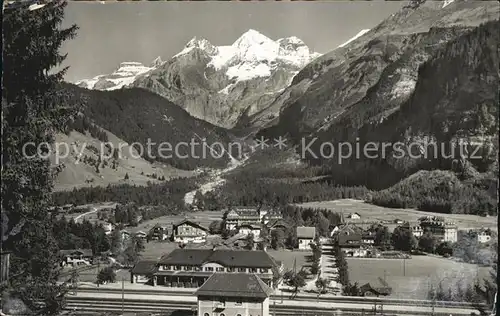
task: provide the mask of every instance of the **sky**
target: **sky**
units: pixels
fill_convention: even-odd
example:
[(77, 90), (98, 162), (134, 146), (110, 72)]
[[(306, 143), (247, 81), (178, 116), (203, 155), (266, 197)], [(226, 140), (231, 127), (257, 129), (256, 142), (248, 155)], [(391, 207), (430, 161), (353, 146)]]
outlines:
[(254, 2), (229, 1), (207, 2), (176, 1), (160, 2), (115, 2), (109, 3), (69, 1), (63, 27), (76, 23), (79, 28), (77, 37), (65, 43), (62, 49), (68, 56), (64, 64), (69, 67), (65, 80), (71, 82), (113, 72), (123, 61), (136, 61), (148, 65), (159, 55), (164, 61), (181, 51), (188, 41), (194, 37), (205, 38), (215, 45), (230, 45), (247, 30), (254, 29), (274, 40), (284, 37), (297, 36), (316, 52), (325, 53), (332, 50), (364, 29), (371, 28), (403, 6), (407, 1), (360, 1)]

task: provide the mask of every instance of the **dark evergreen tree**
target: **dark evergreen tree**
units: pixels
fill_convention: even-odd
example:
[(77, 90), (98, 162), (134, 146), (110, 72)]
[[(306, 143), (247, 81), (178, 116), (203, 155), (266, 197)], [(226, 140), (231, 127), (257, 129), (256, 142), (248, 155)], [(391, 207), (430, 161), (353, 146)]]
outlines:
[(67, 291), (67, 286), (58, 284), (58, 245), (52, 233), (52, 218), (47, 215), (53, 183), (49, 160), (38, 155), (36, 147), (40, 145), (42, 156), (48, 153), (49, 148), (43, 144), (52, 144), (54, 131), (63, 129), (75, 109), (64, 102), (65, 96), (59, 93), (58, 86), (62, 79), (65, 71), (53, 72), (53, 68), (59, 66), (65, 57), (58, 52), (64, 41), (75, 36), (77, 26), (61, 30), (60, 25), (63, 19), (66, 2), (53, 1), (36, 10), (28, 10), (30, 3), (16, 8), (5, 8), (3, 13), (3, 36), (4, 48), (3, 52), (2, 109), (2, 179), (1, 186), (2, 208), (2, 217), (9, 220), (4, 226), (2, 237), (2, 251), (11, 251), (11, 278), (8, 290), (12, 296), (20, 299), (29, 310), (29, 314), (46, 316), (59, 314), (64, 305), (64, 296)]

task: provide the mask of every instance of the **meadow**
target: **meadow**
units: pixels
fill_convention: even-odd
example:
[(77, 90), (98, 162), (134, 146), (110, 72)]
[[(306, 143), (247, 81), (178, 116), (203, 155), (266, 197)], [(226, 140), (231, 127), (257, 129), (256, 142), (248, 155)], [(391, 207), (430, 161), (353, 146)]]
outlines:
[(382, 285), (380, 279), (385, 280), (393, 290), (391, 297), (409, 299), (426, 299), (431, 286), (437, 287), (439, 283), (446, 289), (460, 282), (464, 284), (472, 284), (476, 278), (482, 278), (488, 276), (488, 268), (470, 264), (457, 262), (450, 259), (441, 258), (432, 256), (414, 256), (410, 259), (382, 259), (360, 258), (347, 258), (350, 281), (353, 283), (358, 282), (360, 286), (368, 282), (375, 287)]
[[(475, 215), (455, 214), (440, 214), (420, 211), (412, 209), (402, 209), (382, 207), (370, 204), (360, 200), (346, 199), (330, 201), (311, 202), (300, 204), (296, 206), (326, 209), (343, 214), (346, 221), (358, 224), (361, 226), (369, 222), (381, 222), (385, 221), (384, 225), (388, 226), (389, 229), (393, 229), (400, 224), (392, 223), (397, 219), (410, 222), (412, 224), (417, 224), (418, 218), (425, 216), (441, 216), (445, 217), (447, 221), (453, 222), (457, 225), (459, 230), (465, 230), (483, 228), (490, 228), (497, 231), (497, 216), (483, 217)], [(358, 213), (361, 219), (348, 219), (348, 215), (352, 213)]]

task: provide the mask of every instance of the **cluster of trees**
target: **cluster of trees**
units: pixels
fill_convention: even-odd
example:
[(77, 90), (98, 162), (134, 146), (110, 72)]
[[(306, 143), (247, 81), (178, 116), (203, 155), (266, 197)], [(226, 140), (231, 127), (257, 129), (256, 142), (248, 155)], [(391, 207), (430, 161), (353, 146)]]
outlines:
[(391, 248), (391, 233), (388, 228), (388, 227), (381, 224), (374, 224), (367, 230), (375, 234), (374, 243), (374, 245), (383, 251), (388, 250)]
[(304, 287), (306, 284), (306, 280), (308, 276), (308, 274), (306, 270), (302, 269), (301, 270), (297, 272), (292, 270), (287, 271), (283, 276), (283, 280), (285, 284), (293, 288), (293, 293), (291, 298), (293, 299), (299, 292), (301, 287)]
[(197, 191), (193, 199), (193, 207), (197, 209), (212, 211), (219, 211), (225, 208), (226, 204), (219, 198), (215, 192), (210, 191), (204, 194), (203, 194), (199, 191)]
[(71, 191), (61, 191), (52, 193), (54, 205), (62, 205), (69, 204), (80, 205), (101, 202), (115, 202), (123, 204), (132, 203), (139, 205), (163, 205), (173, 209), (177, 208), (184, 209), (185, 205), (183, 199), (185, 194), (190, 191), (196, 189), (196, 178), (176, 178), (163, 183), (151, 183), (146, 186), (139, 186), (126, 184), (118, 185), (110, 185), (106, 187), (92, 187), (76, 188)]
[[(17, 4), (13, 7), (4, 7), (3, 11), (2, 114), (2, 179), (1, 183), (2, 245), (2, 252), (10, 252), (10, 280), (1, 286), (2, 295), (16, 300), (26, 308), (16, 311), (26, 315), (59, 315), (63, 309), (66, 294), (68, 290), (67, 284), (58, 284), (59, 270), (58, 244), (53, 232), (53, 218), (47, 215), (46, 211), (51, 204), (50, 196), (53, 186), (53, 179), (49, 161), (37, 155), (36, 149), (28, 149), (23, 153), (23, 145), (30, 143), (39, 146), (44, 154), (50, 149), (43, 144), (53, 144), (55, 131), (63, 132), (67, 123), (76, 110), (68, 105), (63, 94), (58, 91), (57, 84), (62, 81), (65, 70), (53, 71), (65, 58), (58, 51), (65, 41), (75, 36), (77, 27), (73, 25), (68, 28), (61, 27), (66, 1), (47, 2), (44, 7), (36, 10), (28, 10), (31, 3)], [(2, 301), (2, 307), (8, 304), (7, 299)]]
[(321, 256), (322, 252), (321, 245), (318, 243), (311, 243), (312, 255), (311, 275), (319, 275), (320, 273), (321, 265), (320, 260), (321, 262)]
[(336, 247), (335, 252), (335, 262), (338, 272), (338, 281), (341, 285), (342, 283), (344, 295), (351, 295), (351, 293), (345, 292), (347, 291), (350, 284), (349, 279), (348, 267), (347, 262), (345, 255), (345, 253), (339, 248), (341, 247)]
[[(151, 174), (146, 174), (146, 176), (153, 179), (157, 179), (161, 181), (165, 181), (166, 180), (165, 176), (159, 176), (155, 173)], [(125, 176), (125, 180), (128, 180), (129, 179), (128, 172)], [(141, 172), (141, 175), (144, 175), (144, 172)]]
[(116, 282), (117, 277), (116, 274), (116, 273), (113, 267), (105, 267), (98, 272), (97, 279), (97, 284), (101, 284), (112, 283)]
[(284, 220), (292, 224), (291, 226), (295, 229), (298, 226), (312, 226), (316, 227), (318, 236), (327, 237), (333, 227), (340, 225), (342, 222), (342, 218), (340, 214), (327, 209), (311, 208), (304, 208), (291, 205), (287, 205), (282, 208), (282, 212)]
[(409, 226), (397, 226), (391, 235), (391, 239), (392, 245), (394, 249), (399, 251), (410, 252), (416, 248), (417, 244), (417, 240)]
[(458, 239), (456, 243), (449, 245), (451, 249), (453, 257), (461, 258), (465, 262), (491, 266), (494, 263), (496, 259), (498, 242), (494, 235), (492, 235), (492, 241), (488, 243), (481, 243), (476, 239), (474, 235), (468, 232), (459, 231), (458, 235)]
[(392, 187), (385, 190), (374, 192), (368, 201), (376, 205), (394, 208), (415, 208), (424, 211), (439, 213), (454, 213), (480, 215), (496, 215), (498, 211), (496, 200), (496, 193), (492, 194), (488, 192), (488, 188), (484, 188), (484, 183), (479, 182), (467, 183), (462, 183), (452, 172), (434, 171), (429, 172), (422, 172), (409, 179), (404, 180)]
[(88, 131), (92, 137), (101, 141), (102, 142), (108, 142), (109, 140), (107, 133), (103, 130), (91, 122), (86, 116), (82, 115), (75, 115), (69, 123), (67, 127), (67, 132), (74, 130), (84, 134)]
[(142, 239), (132, 235), (129, 239), (123, 240), (122, 236), (120, 236), (119, 232), (114, 232), (111, 236), (112, 252), (115, 256), (117, 261), (122, 264), (126, 267), (130, 267), (134, 266), (141, 257), (141, 252), (143, 252), (145, 248), (144, 243)]
[(364, 199), (369, 191), (364, 187), (343, 187), (331, 185), (327, 182), (304, 182), (293, 179), (275, 179), (276, 175), (271, 172), (267, 174), (258, 173), (250, 171), (242, 171), (227, 176), (225, 184), (216, 190), (216, 194), (219, 200), (227, 204), (238, 205), (257, 205), (262, 203), (269, 205), (286, 205), (290, 203), (302, 203), (321, 200), (332, 200), (346, 198)]
[[(443, 287), (442, 280), (436, 284), (432, 284), (427, 295), (427, 299), (435, 301), (450, 301), (469, 302), (473, 303), (475, 309), (479, 310), (479, 315), (484, 316), (492, 315), (491, 312), (496, 303), (496, 297), (498, 289), (497, 278), (497, 271), (498, 249), (496, 246), (493, 250), (495, 253), (495, 261), (489, 272), (489, 275), (481, 279), (476, 277), (473, 281), (462, 279), (452, 284), (446, 289)], [(475, 312), (471, 315), (477, 315)]]
[(408, 224), (404, 224), (395, 228), (391, 234), (386, 226), (379, 224), (374, 224), (368, 230), (375, 233), (374, 247), (375, 246), (384, 251), (389, 250), (394, 250), (406, 252), (412, 252), (418, 249), (419, 250), (428, 253), (435, 253), (443, 255), (451, 255), (451, 244), (444, 242), (440, 243), (436, 237), (429, 231), (425, 231), (423, 235), (417, 239)]
[(271, 248), (276, 250), (281, 249), (287, 246), (291, 248), (292, 248), (296, 245), (291, 243), (296, 240), (294, 238), (295, 234), (294, 233), (289, 231), (288, 229), (289, 235), (292, 237), (286, 238), (286, 236), (285, 231), (281, 229), (276, 229), (271, 232), (270, 240), (270, 244)]
[(60, 249), (80, 249), (78, 248), (92, 249), (94, 255), (110, 250), (111, 246), (109, 238), (106, 235), (102, 226), (93, 224), (86, 220), (77, 223), (72, 219), (68, 220), (63, 216), (58, 219), (52, 218), (53, 227), (52, 231)]
[(296, 231), (297, 226), (309, 226), (316, 227), (317, 236), (327, 237), (331, 229), (341, 223), (341, 216), (337, 213), (325, 209), (303, 208), (291, 205), (288, 205), (282, 208), (282, 212), (284, 221), (290, 224), (288, 229), (284, 232), (280, 230), (274, 230), (271, 234), (271, 247), (275, 249), (282, 247), (281, 241), (282, 236), (285, 235), (284, 246), (288, 248), (297, 248), (298, 242)]
[(315, 283), (315, 285), (318, 291), (318, 296), (327, 292), (328, 282), (328, 280), (324, 278), (321, 278), (321, 277), (319, 274), (318, 277)]
[(122, 224), (125, 226), (137, 226), (142, 218), (141, 212), (138, 207), (135, 203), (129, 203), (125, 205), (121, 204), (117, 204), (114, 211), (114, 223)]
[[(387, 227), (379, 224), (372, 226), (369, 230), (376, 233), (374, 245), (382, 250), (395, 250), (407, 252), (421, 251), (426, 253), (437, 254), (446, 257), (453, 256), (461, 259), (465, 262), (487, 265), (491, 265), (494, 259), (492, 255), (494, 253), (493, 249), (497, 247), (497, 242), (480, 243), (477, 239), (473, 232), (458, 231), (458, 240), (454, 243), (439, 240), (432, 232), (425, 230), (422, 236), (416, 238), (407, 224), (396, 227), (392, 233), (389, 232)], [(490, 231), (493, 240), (496, 240), (495, 232)]]
[(110, 252), (116, 257), (117, 261), (127, 266), (131, 266), (136, 263), (145, 247), (142, 239), (133, 236), (128, 239), (124, 239), (120, 232), (120, 229), (115, 229), (110, 235), (106, 235), (103, 227), (99, 224), (93, 224), (86, 220), (76, 223), (73, 219), (67, 220), (64, 216), (53, 220), (53, 233), (58, 243), (59, 249), (92, 249), (94, 256), (98, 256), (103, 253)]

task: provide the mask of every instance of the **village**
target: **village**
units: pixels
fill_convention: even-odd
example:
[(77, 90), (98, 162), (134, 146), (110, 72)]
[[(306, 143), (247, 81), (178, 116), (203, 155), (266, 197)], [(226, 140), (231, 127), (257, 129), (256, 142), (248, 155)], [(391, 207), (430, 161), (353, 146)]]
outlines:
[[(115, 253), (106, 253), (103, 267), (110, 263), (107, 276), (101, 272), (106, 269), (94, 269), (95, 273), (81, 272), (79, 279), (81, 283), (100, 283), (101, 287), (117, 287), (116, 281), (122, 280), (122, 286), (145, 290), (162, 288), (168, 291), (206, 291), (205, 287), (219, 286), (244, 282), (257, 282), (265, 293), (278, 293), (292, 297), (300, 292), (304, 295), (319, 296), (401, 296), (408, 293), (398, 283), (398, 277), (415, 277), (410, 270), (419, 270), (426, 265), (433, 269), (445, 262), (456, 263), (445, 258), (452, 256), (452, 245), (457, 243), (459, 230), (456, 224), (445, 221), (443, 217), (421, 216), (415, 224), (398, 219), (381, 222), (368, 222), (357, 212), (341, 214), (337, 225), (328, 225), (326, 232), (315, 225), (298, 225), (280, 211), (263, 205), (258, 207), (230, 207), (220, 212), (198, 210), (190, 215), (180, 214), (170, 218), (178, 220), (167, 223), (156, 220), (143, 221), (140, 216), (132, 220), (137, 226), (121, 227), (107, 220), (116, 210), (116, 205), (85, 213), (102, 227), (107, 235), (119, 236), (121, 244), (140, 243), (143, 249), (132, 264), (122, 264)], [(96, 257), (90, 249), (61, 250), (62, 261), (69, 271), (80, 265), (92, 267)], [(496, 235), (491, 229), (478, 229), (465, 232), (477, 243), (488, 244)], [(382, 273), (378, 272), (368, 279), (358, 278), (358, 272), (369, 264), (366, 260), (388, 266)], [(426, 246), (425, 238), (431, 236), (433, 244)], [(421, 292), (430, 286), (425, 285)], [(402, 275), (395, 275), (402, 270)]]

